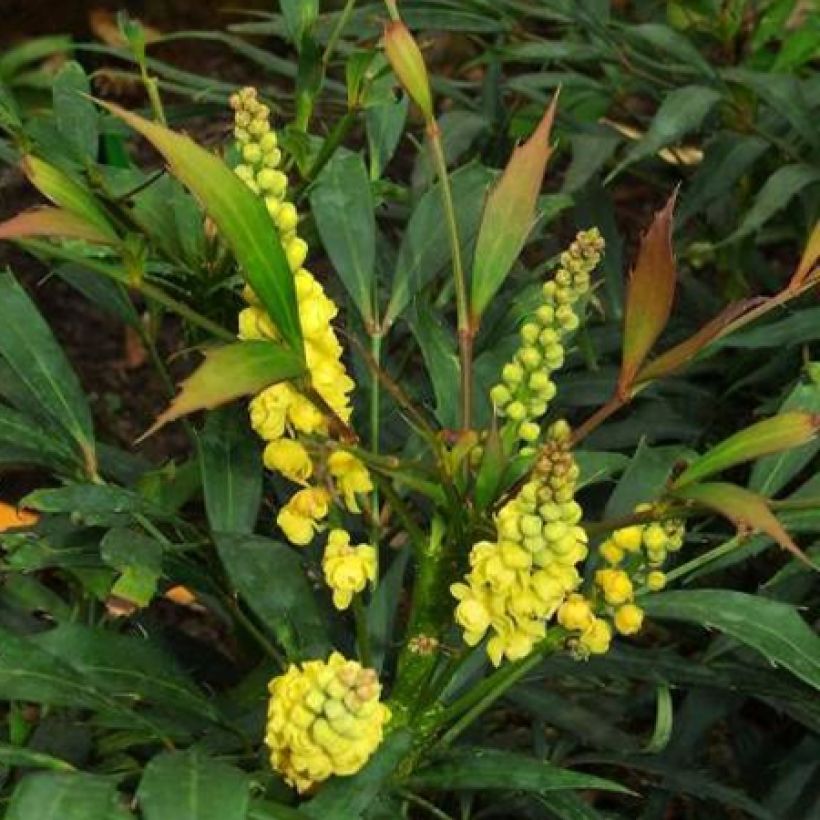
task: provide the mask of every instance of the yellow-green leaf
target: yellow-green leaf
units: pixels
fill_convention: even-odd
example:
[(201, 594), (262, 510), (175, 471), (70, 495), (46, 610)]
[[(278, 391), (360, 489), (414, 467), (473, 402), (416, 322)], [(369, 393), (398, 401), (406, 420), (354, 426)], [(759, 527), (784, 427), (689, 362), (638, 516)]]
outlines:
[(820, 219), (815, 225), (810, 235), (798, 266), (793, 277), (789, 284), (789, 289), (796, 289), (803, 285), (810, 275), (815, 271), (820, 260)]
[(799, 549), (770, 508), (765, 498), (747, 489), (728, 483), (715, 482), (713, 483), (696, 484), (673, 490), (673, 496), (679, 499), (692, 502), (715, 511), (736, 525), (739, 530), (746, 532), (759, 531), (769, 536), (782, 547), (806, 563), (810, 563), (803, 552)]
[(673, 486), (679, 488), (741, 463), (759, 458), (763, 456), (803, 445), (816, 436), (820, 425), (820, 417), (808, 413), (798, 412), (786, 412), (758, 422), (726, 439), (698, 458), (678, 477)]
[(629, 278), (626, 297), (622, 364), (618, 384), (619, 393), (625, 395), (629, 393), (640, 368), (654, 344), (668, 322), (674, 297), (677, 276), (672, 247), (672, 219), (676, 196), (676, 191), (661, 210), (655, 214), (652, 224), (642, 239), (636, 263)]
[(400, 82), (410, 97), (420, 109), (424, 117), (429, 123), (433, 118), (433, 105), (428, 74), (422, 53), (412, 34), (400, 20), (394, 20), (386, 25), (384, 31), (384, 40), (385, 54), (390, 65)]
[(536, 220), (536, 206), (547, 163), (552, 151), (549, 141), (557, 100), (556, 94), (534, 133), (522, 146), (516, 147), (503, 174), (487, 198), (477, 238), (473, 267), (470, 307), (474, 318), (478, 319), (500, 287), (517, 259)]
[(95, 227), (112, 242), (116, 242), (118, 238), (104, 211), (91, 193), (59, 169), (33, 155), (26, 155), (22, 161), (22, 169), (32, 184), (48, 199)]
[(80, 239), (97, 244), (114, 244), (116, 237), (112, 239), (110, 233), (105, 232), (90, 221), (66, 209), (43, 206), (25, 211), (0, 224), (0, 239), (16, 239), (37, 236)]
[(149, 436), (169, 422), (199, 410), (217, 407), (242, 396), (254, 394), (274, 383), (299, 376), (305, 369), (300, 358), (290, 350), (274, 342), (260, 341), (245, 341), (213, 348), (205, 352), (206, 359), (193, 374), (182, 383), (180, 392), (168, 408), (159, 416), (154, 424), (141, 438)]
[(292, 349), (302, 355), (303, 346), (293, 278), (275, 226), (262, 201), (247, 188), (222, 160), (187, 137), (136, 115), (112, 103), (100, 103), (147, 139), (163, 155), (171, 171), (196, 197), (217, 226), (221, 235), (231, 248), (248, 282), (267, 310), (282, 336)]

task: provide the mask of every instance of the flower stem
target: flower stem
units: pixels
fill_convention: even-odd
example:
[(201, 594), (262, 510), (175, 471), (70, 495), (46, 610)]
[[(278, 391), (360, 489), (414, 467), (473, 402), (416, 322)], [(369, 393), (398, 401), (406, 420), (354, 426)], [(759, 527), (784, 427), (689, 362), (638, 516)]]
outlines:
[[(370, 449), (374, 456), (378, 457), (380, 450), (380, 383), (378, 377), (371, 373), (370, 408)], [(380, 510), (380, 497), (378, 483), (373, 481), (373, 488), (371, 498), (372, 516), (370, 540), (376, 551), (376, 569), (374, 585), (378, 584), (379, 572)], [(375, 330), (370, 336), (370, 350), (377, 367), (380, 366), (382, 335)]]
[(368, 625), (366, 611), (361, 599), (361, 595), (355, 595), (352, 602), (352, 607), (355, 621), (357, 641), (360, 663), (365, 667), (369, 668), (372, 664), (372, 658)]
[(474, 324), (470, 319), (466, 282), (462, 261), (458, 230), (449, 177), (439, 127), (434, 118), (427, 123), (427, 131), (434, 163), (440, 186), (452, 257), (453, 277), (456, 298), (457, 316), (457, 325), (461, 379), (460, 391), (461, 395), (461, 427), (465, 430), (470, 429), (472, 421), (472, 355), (475, 332)]
[(347, 0), (347, 1), (331, 33), (322, 56), (323, 73), (327, 70), (332, 54), (341, 35), (348, 22), (355, 5), (355, 0)]

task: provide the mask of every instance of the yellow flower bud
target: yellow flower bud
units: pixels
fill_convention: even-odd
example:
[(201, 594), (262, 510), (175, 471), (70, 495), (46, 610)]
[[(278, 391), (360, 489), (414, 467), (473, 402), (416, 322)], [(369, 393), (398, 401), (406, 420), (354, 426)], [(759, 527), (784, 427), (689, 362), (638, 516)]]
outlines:
[(622, 528), (613, 532), (610, 537), (616, 546), (626, 552), (634, 552), (641, 548), (643, 529), (640, 525), (633, 525), (633, 526)]
[(607, 621), (599, 618), (595, 618), (586, 630), (581, 635), (578, 642), (578, 649), (585, 654), (603, 654), (608, 651), (612, 637), (612, 631)]
[(581, 594), (572, 594), (566, 600), (558, 609), (557, 618), (560, 625), (569, 630), (586, 630), (592, 625), (594, 618), (589, 602)]
[(624, 559), (624, 551), (616, 545), (614, 541), (610, 539), (608, 539), (602, 543), (599, 549), (601, 555), (607, 563), (614, 565), (618, 564)]
[(328, 515), (330, 495), (324, 488), (316, 487), (310, 487), (298, 491), (280, 510), (277, 516), (277, 524), (291, 543), (300, 546), (305, 546), (310, 543), (318, 527), (318, 523)]
[(652, 570), (647, 574), (646, 581), (647, 587), (652, 591), (661, 591), (666, 585), (666, 575), (662, 571), (656, 570)]
[(595, 578), (596, 582), (603, 591), (605, 600), (612, 605), (619, 605), (631, 600), (633, 593), (633, 587), (628, 575), (625, 571), (614, 569), (604, 569), (597, 572)]
[(615, 627), (620, 634), (627, 635), (631, 635), (637, 633), (641, 628), (644, 616), (643, 610), (634, 604), (627, 603), (617, 609), (615, 613), (614, 620)]
[(662, 525), (658, 523), (652, 523), (645, 527), (643, 534), (643, 544), (649, 552), (659, 552), (666, 549), (668, 541), (668, 537)]

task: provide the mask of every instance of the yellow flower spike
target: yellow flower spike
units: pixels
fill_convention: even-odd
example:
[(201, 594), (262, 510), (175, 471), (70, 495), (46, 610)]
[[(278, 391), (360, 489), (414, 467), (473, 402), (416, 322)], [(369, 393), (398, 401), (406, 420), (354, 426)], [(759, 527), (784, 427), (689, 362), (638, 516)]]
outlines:
[(308, 487), (297, 492), (278, 513), (277, 523), (290, 542), (298, 546), (306, 546), (311, 542), (318, 528), (319, 524), (328, 514), (329, 510), (330, 494), (326, 489), (319, 487)]
[(322, 563), (326, 583), (333, 592), (333, 603), (338, 610), (346, 610), (350, 605), (354, 595), (363, 591), (368, 583), (375, 580), (376, 568), (376, 551), (374, 547), (366, 544), (350, 546), (350, 534), (339, 528), (330, 531)]
[(302, 794), (330, 776), (349, 776), (359, 771), (382, 742), (385, 724), (390, 720), (390, 710), (380, 702), (381, 687), (373, 670), (365, 669), (335, 651), (327, 661), (310, 661), (300, 664), (291, 664), (287, 671), (269, 682), (270, 697), (265, 741), (269, 748), (272, 767)]
[(287, 478), (297, 483), (304, 483), (311, 475), (313, 471), (313, 465), (307, 450), (297, 441), (286, 439), (278, 439), (270, 442), (266, 447), (263, 454), (263, 460), (266, 467), (273, 471), (278, 471)]
[(344, 499), (345, 504), (349, 511), (356, 513), (361, 512), (356, 498), (357, 493), (365, 494), (371, 492), (373, 488), (371, 477), (366, 467), (360, 460), (350, 453), (338, 449), (330, 455), (327, 462), (328, 469)]

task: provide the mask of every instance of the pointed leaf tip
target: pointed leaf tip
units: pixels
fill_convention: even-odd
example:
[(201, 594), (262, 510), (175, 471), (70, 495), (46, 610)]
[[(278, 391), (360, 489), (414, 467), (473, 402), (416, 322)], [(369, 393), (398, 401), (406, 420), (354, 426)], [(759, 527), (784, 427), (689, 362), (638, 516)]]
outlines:
[(638, 371), (669, 320), (675, 292), (677, 276), (672, 244), (672, 224), (678, 189), (676, 188), (663, 208), (655, 214), (651, 225), (642, 238), (635, 265), (631, 272), (627, 286), (622, 365), (618, 383), (618, 390), (621, 395), (627, 395), (631, 390)]
[(487, 197), (476, 242), (471, 289), (471, 311), (477, 321), (514, 265), (537, 218), (536, 207), (547, 164), (552, 152), (550, 136), (557, 105), (557, 91), (534, 132), (524, 144), (516, 147), (501, 177)]

